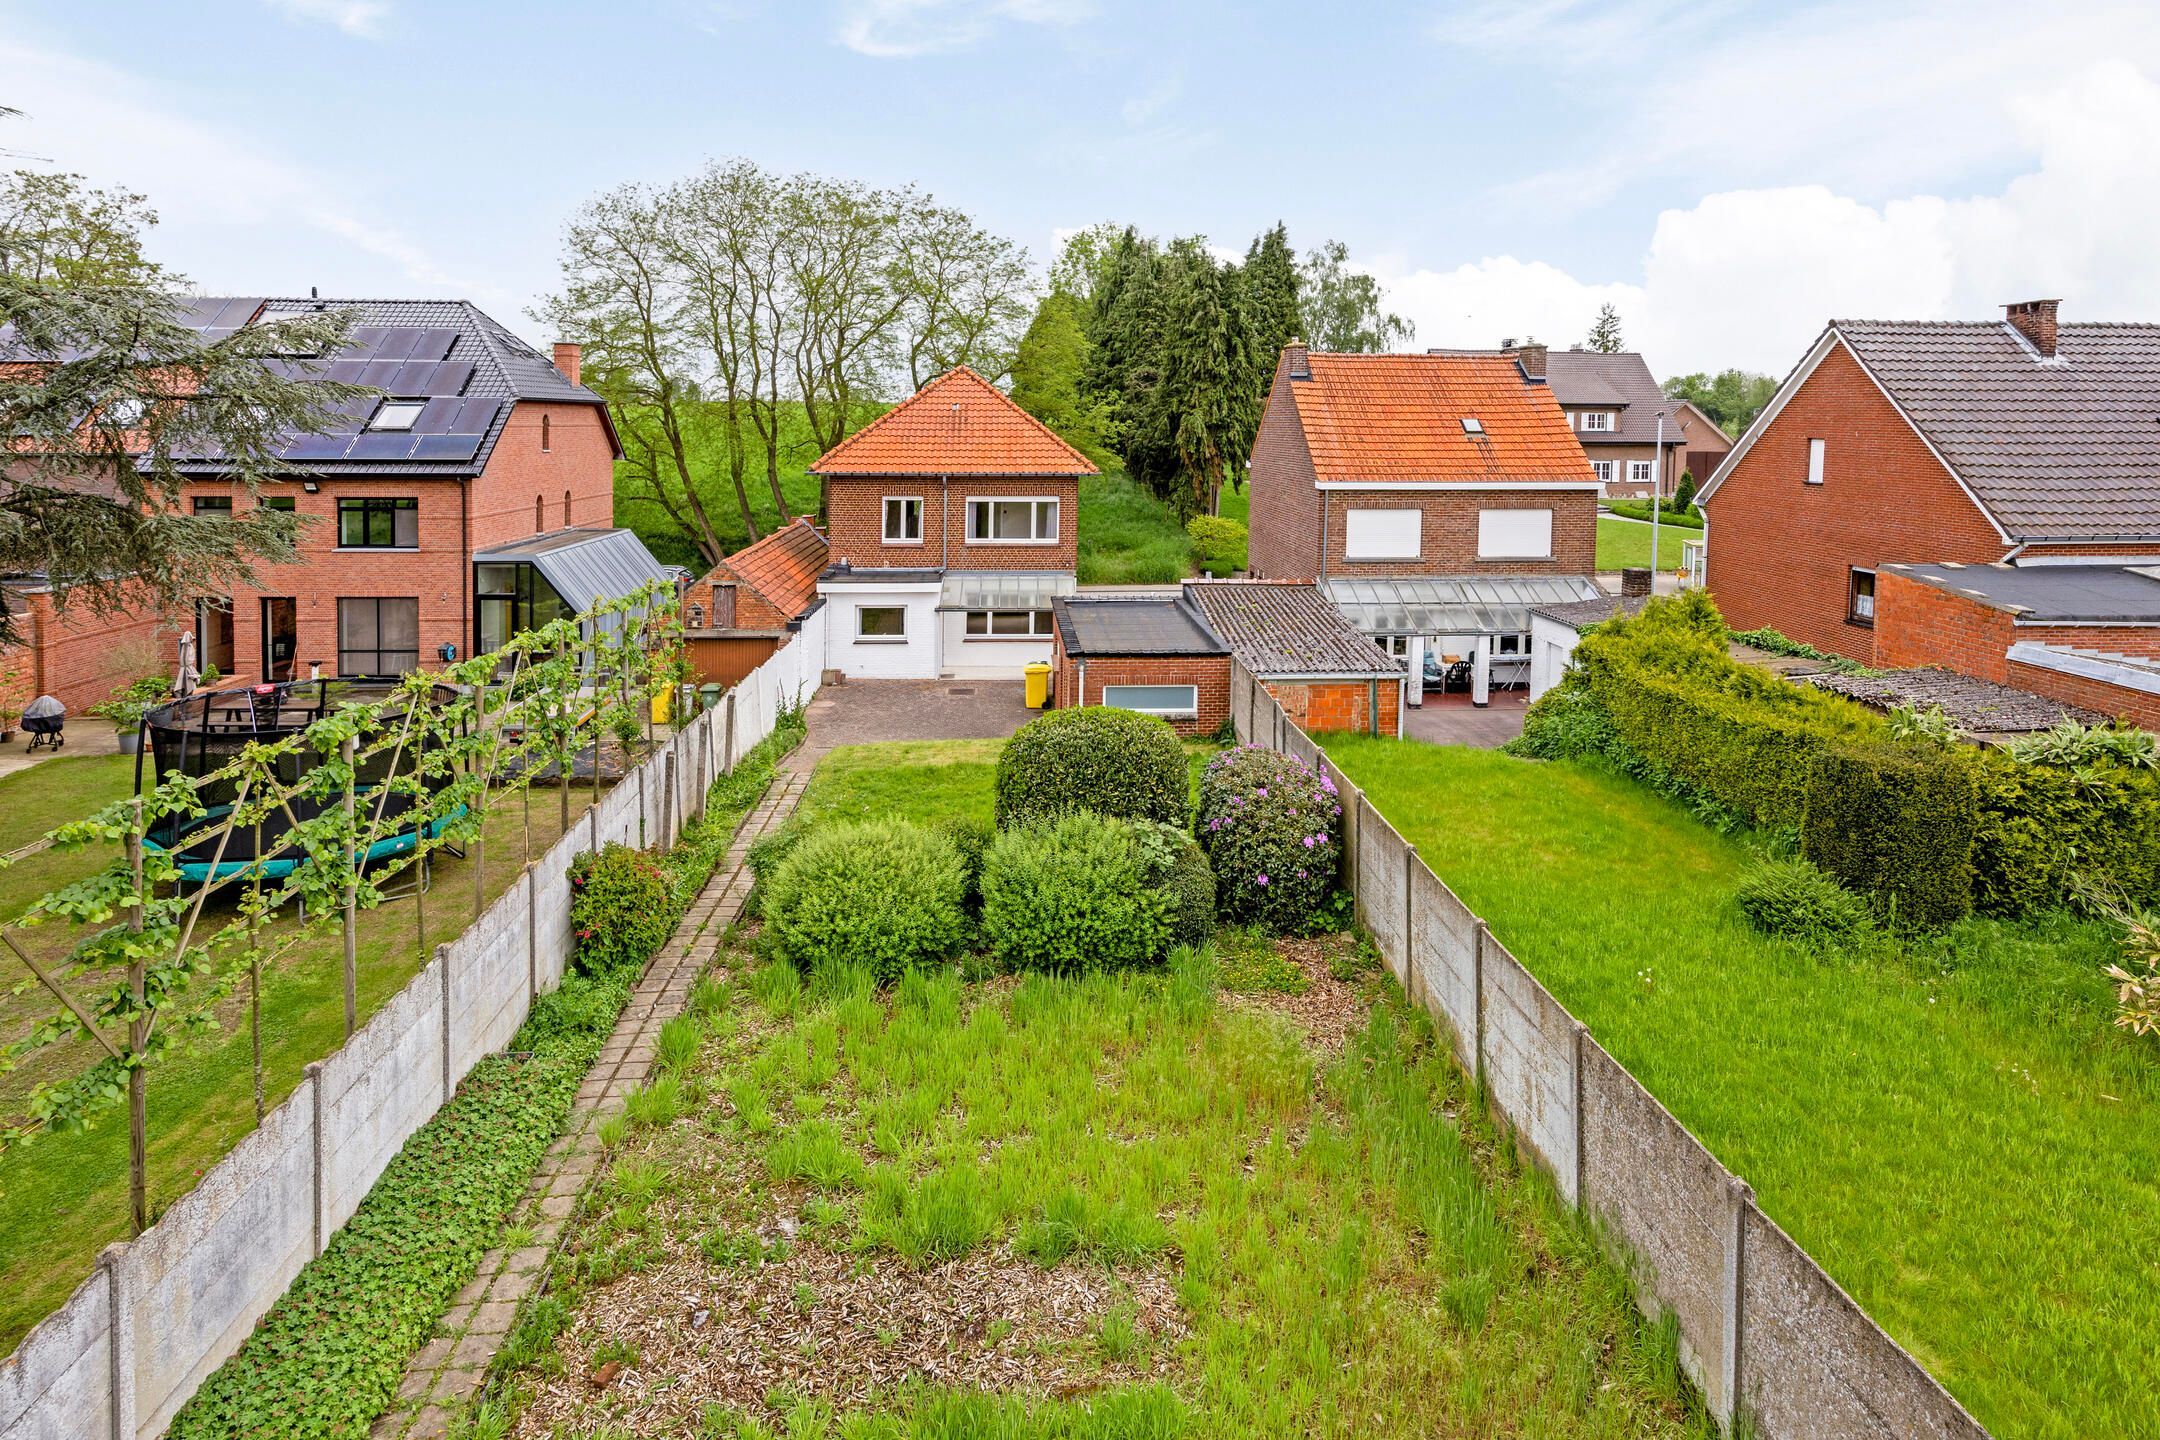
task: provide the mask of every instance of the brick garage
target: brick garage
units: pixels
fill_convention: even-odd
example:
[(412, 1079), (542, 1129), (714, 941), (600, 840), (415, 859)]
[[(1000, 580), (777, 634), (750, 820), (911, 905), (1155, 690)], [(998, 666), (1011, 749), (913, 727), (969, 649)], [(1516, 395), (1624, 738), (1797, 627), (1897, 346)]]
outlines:
[(1083, 708), (1107, 704), (1106, 696), (1125, 687), (1191, 687), (1192, 703), (1163, 716), (1181, 736), (1202, 736), (1216, 734), (1229, 719), (1230, 649), (1182, 597), (1079, 597), (1053, 601), (1052, 705), (1058, 708)]

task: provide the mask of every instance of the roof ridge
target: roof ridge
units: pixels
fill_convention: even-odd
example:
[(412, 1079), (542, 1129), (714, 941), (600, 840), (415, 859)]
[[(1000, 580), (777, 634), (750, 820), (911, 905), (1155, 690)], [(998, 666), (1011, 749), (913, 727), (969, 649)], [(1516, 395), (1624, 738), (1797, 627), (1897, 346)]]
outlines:
[(972, 381), (986, 395), (1052, 442), (1082, 469), (1078, 473), (1098, 473), (1098, 467), (1044, 422), (1027, 411), (987, 379), (967, 365), (961, 364), (942, 372), (852, 434), (844, 437), (808, 466), (809, 473), (823, 473), (827, 464), (868, 437), (877, 434), (911, 407), (926, 402), (943, 387)]

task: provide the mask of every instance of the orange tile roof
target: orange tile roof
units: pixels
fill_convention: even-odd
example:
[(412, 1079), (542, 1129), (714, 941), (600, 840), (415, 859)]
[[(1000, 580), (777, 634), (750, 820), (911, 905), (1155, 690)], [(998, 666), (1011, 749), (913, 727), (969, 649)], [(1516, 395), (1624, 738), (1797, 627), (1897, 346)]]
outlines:
[(978, 374), (963, 365), (928, 382), (917, 393), (830, 450), (809, 467), (810, 473), (822, 475), (938, 474), (1078, 476), (1097, 473), (1094, 464)]
[[(1595, 482), (1586, 457), (1548, 386), (1527, 383), (1513, 357), (1415, 354), (1369, 355), (1313, 352), (1309, 357), (1312, 378), (1288, 383), (1319, 482), (1394, 481)], [(1484, 434), (1472, 435), (1462, 427), (1465, 416), (1478, 420)]]
[(731, 579), (758, 594), (779, 613), (791, 619), (800, 615), (815, 597), (817, 579), (827, 566), (828, 541), (805, 516), (743, 548), (716, 567), (708, 579), (719, 581)]

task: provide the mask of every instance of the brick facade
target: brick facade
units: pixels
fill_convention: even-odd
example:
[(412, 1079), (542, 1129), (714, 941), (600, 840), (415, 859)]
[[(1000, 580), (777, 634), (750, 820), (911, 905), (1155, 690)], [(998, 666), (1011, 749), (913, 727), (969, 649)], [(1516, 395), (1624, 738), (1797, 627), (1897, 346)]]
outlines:
[[(1844, 347), (1836, 342), (1710, 497), (1707, 585), (1731, 626), (1742, 630), (1771, 626), (1796, 639), (1866, 663), (1892, 663), (1877, 657), (1881, 600), (1878, 574), (1878, 625), (1873, 629), (1847, 620), (1851, 570), (1898, 562), (1983, 562), (2001, 559), (2010, 546)], [(1825, 440), (1824, 483), (1807, 484), (1810, 438)]]
[(1197, 719), (1169, 721), (1178, 734), (1189, 736), (1206, 736), (1216, 734), (1229, 720), (1230, 659), (1227, 655), (1162, 657), (1090, 658), (1086, 660), (1086, 694), (1080, 690), (1080, 661), (1066, 652), (1061, 631), (1052, 645), (1052, 708), (1072, 708), (1102, 705), (1103, 687), (1125, 685), (1193, 685), (1197, 692)]
[(2114, 717), (2143, 729), (2160, 731), (2160, 696), (2111, 684), (2104, 681), (2019, 662), (2010, 662), (2006, 667), (2008, 684)]
[(24, 642), (0, 651), (0, 704), (17, 711), (37, 695), (52, 694), (78, 719), (88, 707), (107, 699), (142, 675), (176, 669), (178, 625), (145, 610), (124, 610), (100, 616), (79, 599), (63, 612), (55, 609), (52, 596), (44, 591), (24, 592), (10, 589), (7, 600)]
[[(1454, 491), (1333, 491), (1325, 495), (1326, 579), (1350, 579), (1363, 577), (1501, 575), (1587, 575), (1595, 570), (1597, 496), (1590, 490), (1539, 490), (1524, 485), (1486, 490)], [(1350, 560), (1346, 556), (1346, 513), (1352, 509), (1421, 510), (1421, 556), (1415, 560), (1385, 561)], [(1547, 558), (1481, 558), (1477, 553), (1480, 510), (1539, 509), (1552, 511), (1551, 555)]]
[(1254, 577), (1272, 579), (1310, 579), (1318, 574), (1320, 555), (1320, 507), (1316, 473), (1289, 387), (1287, 358), (1280, 357), (1251, 457), (1248, 474), (1249, 500), (1248, 565)]
[[(1299, 681), (1264, 681), (1265, 689), (1281, 704), (1288, 718), (1309, 733), (1340, 731), (1396, 736), (1400, 733), (1400, 704), (1403, 685), (1397, 681), (1348, 680), (1339, 682)], [(1374, 692), (1378, 695), (1378, 722), (1373, 725)]]
[[(825, 481), (830, 559), (860, 568), (886, 568), (1071, 572), (1077, 569), (1078, 487), (1077, 477), (930, 477), (912, 476), (832, 476)], [(973, 498), (1051, 497), (1059, 502), (1057, 540), (1046, 544), (986, 544), (966, 542), (967, 502)], [(922, 542), (889, 544), (883, 538), (884, 499), (905, 496), (922, 500)]]
[[(1876, 663), (1881, 667), (1938, 666), (1979, 678), (2055, 694), (2055, 690), (2013, 679), (2013, 665), (2007, 658), (2008, 647), (2021, 641), (2160, 659), (2160, 625), (2019, 622), (2014, 613), (1886, 569), (1877, 578)], [(2097, 705), (2091, 707), (2115, 714), (2111, 706)]]
[[(438, 663), (439, 646), (453, 643), (462, 657), (475, 645), (471, 556), (476, 551), (543, 532), (578, 526), (608, 526), (613, 519), (613, 454), (600, 411), (595, 405), (520, 403), (515, 406), (480, 476), (470, 478), (390, 475), (365, 477), (323, 476), (312, 495), (297, 483), (281, 483), (263, 494), (289, 495), (305, 523), (295, 563), (257, 568), (256, 583), (232, 591), (233, 664), (229, 673), (251, 683), (264, 678), (262, 602), (265, 597), (289, 597), (295, 602), (296, 638), (293, 675), (304, 679), (312, 665), (337, 673), (339, 598), (412, 598), (418, 600), (420, 664)], [(362, 497), (412, 498), (418, 500), (418, 546), (410, 549), (349, 549), (338, 546), (337, 501)], [(250, 503), (229, 481), (205, 480), (187, 484), (183, 505), (197, 496), (232, 496), (236, 506)]]

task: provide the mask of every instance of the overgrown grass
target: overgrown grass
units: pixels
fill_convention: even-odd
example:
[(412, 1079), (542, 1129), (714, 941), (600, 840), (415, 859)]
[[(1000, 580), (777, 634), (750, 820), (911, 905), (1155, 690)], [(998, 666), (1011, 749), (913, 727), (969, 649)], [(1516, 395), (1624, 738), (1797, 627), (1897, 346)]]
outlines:
[[(719, 1098), (700, 1124), (629, 1133), (619, 1158), (671, 1177), (652, 1195), (614, 1184), (574, 1228), (548, 1298), (530, 1308), (496, 1384), (531, 1432), (589, 1433), (604, 1420), (634, 1434), (803, 1435), (1708, 1435), (1681, 1384), (1668, 1332), (1641, 1324), (1622, 1279), (1540, 1176), (1519, 1167), (1425, 1021), (1379, 977), (1358, 1004), (1369, 1020), (1340, 1057), (1313, 1053), (1281, 1013), (1219, 997), (1213, 958), (1184, 959), (1164, 971), (965, 985), (955, 973), (913, 974), (882, 995), (861, 974), (798, 971), (726, 954), (733, 1006), (713, 1024), (688, 1080)], [(1086, 1402), (905, 1386), (837, 1410), (826, 1387), (846, 1380), (850, 1359), (716, 1326), (709, 1342), (643, 1350), (640, 1387), (583, 1401), (542, 1376), (590, 1374), (621, 1335), (651, 1333), (615, 1286), (646, 1267), (694, 1264), (716, 1289), (767, 1291), (782, 1315), (848, 1301), (849, 1276), (917, 1272), (987, 1252), (1044, 1268), (1116, 1266), (1119, 1285), (1167, 1275), (1182, 1334), (1115, 1300), (1067, 1339), (979, 1329), (947, 1357), (964, 1367), (978, 1350), (1055, 1368)], [(902, 764), (889, 746), (827, 756), (812, 787), (830, 802), (872, 770), (913, 798), (912, 814), (966, 813), (985, 801), (976, 778), (930, 751)], [(765, 1382), (762, 1403), (705, 1406), (712, 1375), (760, 1355), (798, 1362), (801, 1378)], [(853, 1259), (831, 1290), (758, 1278), (807, 1246)], [(681, 1272), (671, 1270), (649, 1318), (676, 1325)], [(903, 1344), (898, 1334), (857, 1335), (850, 1344)]]
[(1732, 897), (1750, 852), (1631, 781), (1597, 768), (1521, 761), (1489, 752), (1351, 737), (1329, 741), (1330, 752), (1434, 868), (1615, 1055), (1756, 1191), (1761, 1205), (1999, 1436), (2160, 1435), (2148, 1369), (2124, 1338), (2160, 1328), (2160, 1047), (2111, 1029), (2111, 995), (2099, 969), (2114, 949), (2104, 927), (2060, 917), (2020, 924), (1971, 918), (1949, 931), (1832, 958), (1755, 934)]
[[(996, 762), (1005, 743), (1001, 738), (937, 741), (900, 741), (841, 747), (822, 757), (797, 810), (802, 821), (891, 817), (933, 824), (952, 817), (993, 823)], [(1196, 797), (1199, 773), (1218, 748), (1212, 742), (1186, 740), (1190, 793)]]
[(1078, 579), (1081, 584), (1173, 584), (1193, 573), (1190, 539), (1170, 508), (1116, 468), (1079, 481)]
[[(1595, 566), (1598, 571), (1610, 571), (1650, 565), (1651, 527), (1646, 523), (1600, 516), (1597, 521)], [(1676, 570), (1682, 562), (1684, 542), (1700, 538), (1700, 531), (1660, 525), (1658, 537), (1659, 571)]]

